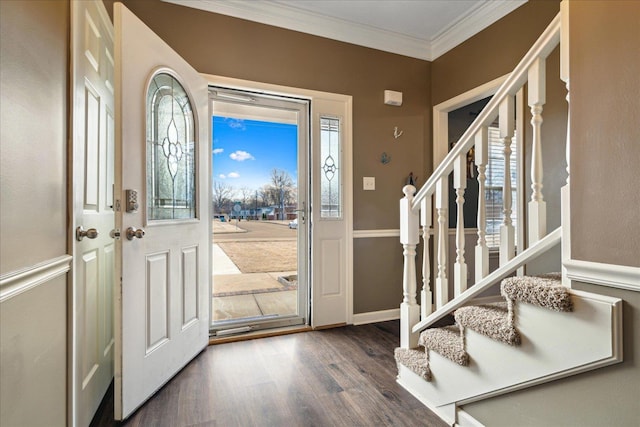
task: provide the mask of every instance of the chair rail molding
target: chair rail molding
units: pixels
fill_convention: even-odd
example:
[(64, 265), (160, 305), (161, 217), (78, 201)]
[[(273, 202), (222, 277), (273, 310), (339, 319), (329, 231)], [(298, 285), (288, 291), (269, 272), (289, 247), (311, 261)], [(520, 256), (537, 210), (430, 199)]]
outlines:
[(0, 303), (47, 282), (70, 271), (72, 258), (72, 255), (64, 255), (34, 265), (26, 268), (6, 273), (0, 277)]
[(573, 259), (564, 261), (563, 265), (567, 272), (567, 276), (570, 280), (611, 287), (640, 292), (640, 268), (635, 267), (579, 260)]
[(353, 230), (353, 239), (360, 238), (375, 238), (396, 237), (400, 236), (400, 229), (368, 229), (366, 230)]

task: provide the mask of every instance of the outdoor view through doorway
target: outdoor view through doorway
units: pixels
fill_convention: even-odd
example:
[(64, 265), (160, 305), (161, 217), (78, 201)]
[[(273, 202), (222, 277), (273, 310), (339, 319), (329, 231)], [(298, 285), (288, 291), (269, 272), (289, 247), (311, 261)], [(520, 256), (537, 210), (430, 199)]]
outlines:
[(229, 333), (244, 332), (257, 329), (306, 323), (308, 318), (307, 263), (307, 231), (304, 208), (307, 204), (308, 101), (226, 90), (217, 88), (212, 90), (212, 135), (213, 267), (212, 332), (219, 336)]

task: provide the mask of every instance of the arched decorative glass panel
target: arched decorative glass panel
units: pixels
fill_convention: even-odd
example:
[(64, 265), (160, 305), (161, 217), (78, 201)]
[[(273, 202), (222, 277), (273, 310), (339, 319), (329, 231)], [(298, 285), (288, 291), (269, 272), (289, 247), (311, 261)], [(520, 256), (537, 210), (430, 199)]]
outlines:
[(159, 73), (151, 81), (147, 95), (147, 121), (146, 128), (147, 148), (146, 152), (147, 172), (147, 206), (148, 220), (192, 219), (196, 217), (195, 182), (195, 143), (194, 116), (190, 100), (185, 90), (175, 77), (167, 73)]

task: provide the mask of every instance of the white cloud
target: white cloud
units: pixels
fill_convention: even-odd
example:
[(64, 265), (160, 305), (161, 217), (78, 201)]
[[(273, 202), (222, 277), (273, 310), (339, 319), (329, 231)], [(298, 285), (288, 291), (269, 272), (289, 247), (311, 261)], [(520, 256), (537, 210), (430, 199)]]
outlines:
[(216, 154), (220, 154), (225, 151), (224, 150), (223, 148), (215, 148), (217, 149), (213, 149), (213, 152), (214, 156)]
[(225, 179), (226, 179), (226, 175), (222, 174), (217, 175), (220, 177), (218, 178)]
[(236, 172), (232, 172), (227, 175), (228, 178), (239, 178), (240, 176), (240, 174)]
[(242, 119), (226, 118), (225, 117), (225, 122), (227, 123), (230, 128), (238, 130), (245, 130), (246, 128)]
[(247, 160), (255, 160), (255, 158), (249, 153), (245, 151), (239, 150), (238, 150), (233, 153), (232, 153), (228, 156), (233, 160), (241, 162)]

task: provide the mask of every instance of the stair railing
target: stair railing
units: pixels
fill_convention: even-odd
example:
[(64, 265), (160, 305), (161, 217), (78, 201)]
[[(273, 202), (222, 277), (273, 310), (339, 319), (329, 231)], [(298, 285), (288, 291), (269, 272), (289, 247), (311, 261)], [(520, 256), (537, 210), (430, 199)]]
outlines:
[[(403, 298), (401, 305), (401, 348), (412, 348), (417, 346), (418, 332), (493, 285), (560, 241), (560, 228), (548, 235), (546, 229), (546, 207), (542, 191), (543, 166), (542, 161), (541, 128), (546, 85), (545, 60), (561, 41), (561, 14), (559, 13), (549, 25), (455, 145), (418, 192), (413, 185), (403, 187), (404, 198), (400, 199), (400, 238), (404, 253)], [(515, 230), (512, 223), (510, 157), (515, 128), (515, 95), (526, 83), (528, 90), (528, 103), (531, 109), (533, 131), (531, 165), (532, 195), (528, 207), (528, 247), (515, 258)], [(486, 239), (485, 185), (489, 146), (488, 128), (497, 118), (504, 156), (503, 219), (500, 228), (499, 269), (489, 275), (489, 250)], [(473, 146), (478, 180), (477, 242), (475, 247), (474, 290), (467, 291), (468, 268), (465, 258), (465, 231), (463, 218), (464, 196), (466, 188), (466, 156)], [(456, 256), (453, 268), (453, 282), (454, 300), (450, 302), (447, 261), (449, 176), (452, 172), (456, 199)], [(416, 250), (422, 228), (423, 245), (421, 305), (417, 305)], [(429, 245), (433, 217), (434, 224), (434, 279), (432, 288)], [(437, 315), (433, 314), (433, 299)]]

